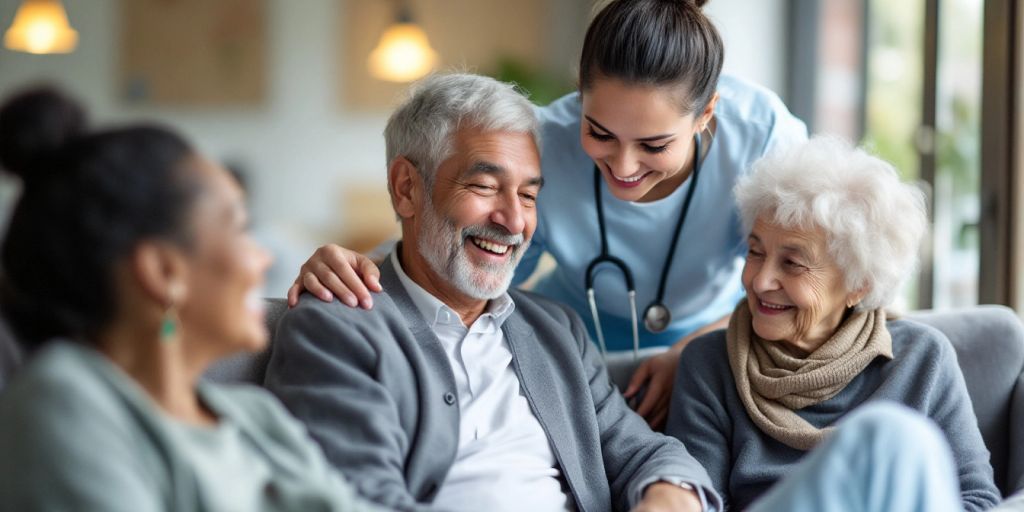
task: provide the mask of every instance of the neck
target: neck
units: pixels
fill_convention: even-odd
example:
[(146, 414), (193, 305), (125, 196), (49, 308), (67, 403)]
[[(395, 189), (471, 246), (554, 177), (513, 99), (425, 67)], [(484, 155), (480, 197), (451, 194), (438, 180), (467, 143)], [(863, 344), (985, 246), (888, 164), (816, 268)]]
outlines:
[(196, 386), (204, 366), (188, 359), (183, 338), (168, 343), (161, 341), (155, 328), (122, 323), (109, 329), (99, 337), (98, 349), (139, 384), (160, 409), (172, 417), (186, 423), (206, 425), (217, 422), (215, 416), (201, 404), (196, 390)]
[(466, 296), (445, 279), (433, 271), (425, 260), (415, 249), (415, 241), (402, 242), (399, 254), (400, 265), (407, 276), (426, 291), (457, 313), (464, 325), (469, 326), (482, 314), (489, 301)]

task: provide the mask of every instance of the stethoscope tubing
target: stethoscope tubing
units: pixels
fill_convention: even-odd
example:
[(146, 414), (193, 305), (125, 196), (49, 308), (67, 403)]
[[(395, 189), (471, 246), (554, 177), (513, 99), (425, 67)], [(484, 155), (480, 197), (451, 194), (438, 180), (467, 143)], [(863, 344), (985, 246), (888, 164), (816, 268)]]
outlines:
[[(633, 343), (633, 361), (637, 363), (639, 356), (639, 325), (634, 277), (628, 264), (623, 260), (609, 253), (606, 228), (600, 190), (601, 176), (599, 170), (595, 164), (594, 181), (594, 193), (600, 234), (601, 252), (588, 264), (585, 275), (585, 285), (588, 303), (594, 324), (595, 331), (603, 358), (607, 360), (607, 349), (602, 327), (594, 289), (594, 277), (598, 266), (605, 262), (618, 268), (623, 276), (626, 286), (630, 312)], [(694, 134), (695, 155), (693, 179), (685, 197), (682, 210), (676, 224), (673, 239), (663, 267), (657, 297), (651, 306), (662, 303), (668, 275), (678, 242), (697, 184), (701, 162), (701, 138), (699, 134)]]

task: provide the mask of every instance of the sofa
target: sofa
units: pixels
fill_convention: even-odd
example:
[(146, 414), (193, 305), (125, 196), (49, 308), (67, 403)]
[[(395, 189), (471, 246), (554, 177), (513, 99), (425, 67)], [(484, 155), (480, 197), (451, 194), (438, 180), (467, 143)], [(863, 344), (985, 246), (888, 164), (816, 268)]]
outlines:
[[(1002, 306), (980, 306), (948, 311), (918, 311), (906, 317), (933, 326), (946, 334), (953, 344), (971, 396), (981, 432), (990, 451), (996, 484), (1005, 496), (1024, 489), (1024, 325), (1013, 310)], [(262, 384), (269, 356), (269, 349), (257, 354), (242, 354), (222, 360), (211, 366), (204, 377), (218, 382)], [(20, 362), (21, 357), (10, 333), (0, 328), (0, 387), (10, 377), (10, 373)], [(285, 299), (266, 299), (266, 323), (271, 336), (269, 347), (273, 346), (277, 323), (287, 310)]]

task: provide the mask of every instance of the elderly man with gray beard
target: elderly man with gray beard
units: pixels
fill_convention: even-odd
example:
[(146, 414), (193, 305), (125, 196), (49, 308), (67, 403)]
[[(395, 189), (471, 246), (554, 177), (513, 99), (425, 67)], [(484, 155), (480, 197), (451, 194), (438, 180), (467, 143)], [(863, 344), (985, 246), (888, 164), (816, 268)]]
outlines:
[(399, 510), (644, 510), (710, 510), (722, 507), (705, 471), (676, 440), (651, 431), (611, 384), (603, 363), (577, 315), (566, 306), (526, 292), (508, 289), (514, 270), (536, 227), (535, 199), (542, 185), (539, 160), (538, 125), (531, 104), (511, 86), (480, 76), (457, 74), (428, 77), (390, 117), (386, 130), (389, 196), (402, 225), (402, 240), (380, 269), (383, 288), (372, 310), (350, 308), (337, 300), (328, 304), (306, 294), (281, 320), (265, 383), (305, 423), (330, 460), (368, 498)]

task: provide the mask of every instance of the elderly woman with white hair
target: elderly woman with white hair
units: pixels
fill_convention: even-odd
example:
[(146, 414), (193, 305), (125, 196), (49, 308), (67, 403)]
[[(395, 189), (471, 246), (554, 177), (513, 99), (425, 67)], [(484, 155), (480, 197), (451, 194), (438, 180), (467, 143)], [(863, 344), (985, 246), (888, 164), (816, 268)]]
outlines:
[(951, 343), (935, 329), (906, 320), (887, 319), (885, 308), (915, 269), (917, 250), (927, 224), (923, 195), (916, 188), (900, 182), (892, 166), (838, 139), (819, 137), (761, 160), (735, 190), (749, 246), (742, 278), (747, 297), (737, 305), (727, 328), (695, 340), (681, 356), (666, 433), (685, 439), (688, 450), (706, 467), (729, 509), (844, 510), (985, 510), (999, 501), (989, 460)]

